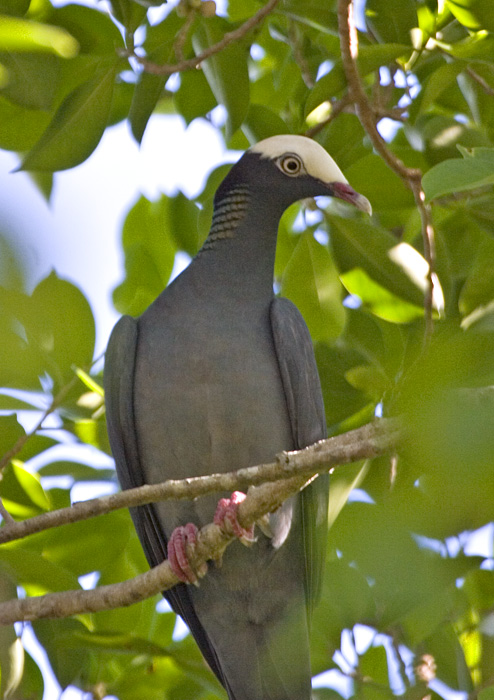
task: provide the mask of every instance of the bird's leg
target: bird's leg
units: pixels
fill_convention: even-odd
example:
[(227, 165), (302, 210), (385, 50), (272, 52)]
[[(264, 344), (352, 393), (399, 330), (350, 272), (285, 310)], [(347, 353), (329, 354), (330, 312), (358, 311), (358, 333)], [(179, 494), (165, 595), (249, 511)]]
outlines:
[(226, 534), (233, 535), (239, 538), (242, 543), (246, 545), (250, 545), (255, 541), (254, 532), (254, 525), (249, 528), (244, 528), (239, 524), (237, 516), (240, 503), (245, 499), (246, 495), (239, 491), (234, 491), (230, 498), (223, 498), (219, 500), (214, 519), (214, 523), (220, 527)]
[(190, 563), (189, 558), (190, 553), (196, 547), (198, 529), (193, 523), (189, 523), (184, 526), (177, 527), (172, 533), (168, 542), (167, 553), (167, 557), (171, 567), (176, 576), (184, 583), (191, 583), (198, 585), (199, 578), (203, 577), (208, 569), (206, 563), (197, 570), (194, 570)]

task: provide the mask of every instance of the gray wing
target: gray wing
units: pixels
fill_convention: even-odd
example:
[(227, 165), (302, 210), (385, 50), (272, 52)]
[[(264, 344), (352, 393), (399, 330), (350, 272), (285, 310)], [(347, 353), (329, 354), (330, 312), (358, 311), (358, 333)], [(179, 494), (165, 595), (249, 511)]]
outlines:
[[(300, 449), (326, 437), (327, 432), (321, 386), (314, 355), (312, 341), (305, 322), (297, 308), (288, 299), (275, 298), (271, 304), (270, 315), (275, 348), (286, 398), (295, 447)], [(319, 596), (324, 566), (328, 525), (327, 520), (329, 488), (329, 474), (323, 474), (301, 493), (301, 504), (305, 565), (305, 582), (307, 605), (310, 614)]]
[[(139, 455), (134, 417), (134, 386), (135, 368), (138, 338), (138, 321), (128, 316), (123, 316), (114, 328), (109, 341), (105, 361), (104, 382), (107, 424), (110, 443), (116, 466), (117, 473), (122, 489), (138, 487), (145, 483)], [(130, 510), (141, 544), (151, 567), (155, 566), (163, 561), (167, 554), (167, 541), (155, 510), (151, 504)], [(224, 683), (216, 654), (210, 644), (207, 636), (195, 613), (186, 584), (179, 584), (164, 593), (173, 610), (183, 618), (193, 633), (204, 656), (219, 680)]]

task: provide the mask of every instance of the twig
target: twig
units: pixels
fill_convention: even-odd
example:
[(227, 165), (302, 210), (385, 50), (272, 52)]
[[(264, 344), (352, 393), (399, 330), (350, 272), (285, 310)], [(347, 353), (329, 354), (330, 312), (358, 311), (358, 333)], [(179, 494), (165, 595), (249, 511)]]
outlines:
[(432, 312), (433, 292), (433, 282), (435, 275), (435, 256), (434, 233), (431, 217), (430, 208), (425, 205), (425, 199), (421, 184), (422, 178), (422, 173), (420, 169), (407, 167), (389, 148), (377, 129), (376, 115), (368, 99), (361, 82), (356, 60), (358, 53), (358, 38), (356, 29), (353, 19), (353, 0), (338, 0), (338, 22), (342, 62), (348, 85), (350, 97), (355, 104), (359, 118), (375, 149), (393, 171), (400, 176), (413, 192), (416, 204), (421, 216), (422, 234), (424, 249), (424, 254), (429, 266), (424, 303), (424, 310), (426, 322), (426, 339), (430, 337), (433, 326)]
[(486, 80), (470, 67), (466, 67), (466, 72), (473, 80), (479, 84), (486, 93), (491, 96), (494, 96), (494, 89)]
[(396, 661), (399, 668), (399, 673), (402, 679), (404, 685), (407, 690), (411, 687), (410, 680), (407, 673), (406, 665), (401, 655), (399, 647), (399, 643), (396, 637), (396, 630), (392, 630), (389, 636), (390, 636), (393, 652), (395, 656)]
[[(383, 432), (382, 418), (377, 424), (370, 425), (337, 438), (320, 442), (301, 451), (280, 453), (278, 462), (267, 467), (282, 468), (286, 475), (290, 475), (282, 484), (269, 482), (249, 490), (246, 498), (239, 506), (238, 519), (241, 526), (247, 528), (251, 526), (263, 516), (277, 509), (284, 500), (297, 492), (314, 478), (306, 473), (314, 475), (316, 464), (328, 470), (328, 461), (335, 453), (334, 449), (328, 454), (328, 443), (339, 442), (339, 460), (361, 459), (369, 450), (373, 455), (382, 454), (383, 445), (395, 447), (396, 437), (390, 444), (390, 436)], [(170, 588), (179, 582), (168, 562), (165, 561), (153, 569), (128, 581), (101, 587), (87, 591), (75, 590), (0, 603), (0, 624), (6, 625), (18, 621), (58, 617), (110, 609), (130, 605)], [(198, 544), (190, 554), (191, 565), (195, 571), (202, 570), (209, 559), (220, 559), (225, 549), (234, 537), (217, 525), (210, 523), (201, 529), (198, 536)], [(362, 446), (353, 444), (357, 433), (367, 435), (367, 450), (362, 450)]]
[(3, 519), (5, 523), (9, 526), (15, 525), (15, 521), (16, 522), (9, 512), (6, 509), (1, 498), (0, 499), (0, 515)]
[(401, 177), (408, 182), (415, 180), (421, 181), (421, 170), (407, 168), (402, 161), (389, 150), (384, 140), (377, 129), (374, 113), (371, 105), (363, 88), (358, 71), (356, 60), (358, 52), (358, 40), (353, 18), (353, 5), (352, 0), (338, 0), (338, 22), (342, 62), (348, 84), (350, 96), (356, 106), (359, 117), (375, 148), (388, 165)]
[(305, 84), (308, 88), (312, 88), (314, 86), (315, 82), (311, 74), (309, 64), (303, 52), (298, 35), (297, 26), (293, 20), (289, 19), (288, 22), (288, 37), (293, 50), (293, 56), (301, 71), (301, 74)]
[[(43, 424), (47, 417), (57, 409), (63, 402), (68, 394), (72, 390), (79, 380), (79, 377), (76, 373), (69, 382), (61, 388), (48, 407), (43, 413), (40, 419), (34, 428), (29, 432), (21, 436), (16, 442), (0, 459), (0, 474), (13, 457), (19, 453), (27, 442), (32, 437), (41, 429)], [(104, 356), (104, 352), (92, 361), (91, 365), (87, 368), (87, 372)]]
[(424, 297), (424, 313), (426, 325), (426, 332), (425, 337), (427, 341), (433, 330), (433, 296), (436, 261), (435, 238), (432, 222), (430, 206), (425, 203), (425, 196), (422, 188), (421, 181), (411, 180), (410, 184), (421, 219), (421, 226), (424, 251), (424, 256), (428, 264)]
[(22, 434), (15, 443), (0, 459), (0, 473), (12, 459), (17, 455), (28, 441), (32, 437), (41, 429), (44, 422), (48, 416), (56, 410), (79, 380), (78, 376), (76, 374), (58, 393), (44, 412), (35, 427), (28, 433)]
[(187, 39), (188, 33), (191, 27), (194, 22), (196, 14), (194, 10), (191, 9), (187, 16), (183, 25), (177, 34), (173, 47), (176, 58), (180, 61), (185, 60), (183, 51), (185, 43)]
[(222, 50), (235, 41), (242, 39), (245, 35), (262, 21), (274, 8), (279, 0), (269, 0), (257, 13), (235, 30), (226, 33), (220, 41), (204, 50), (202, 53), (194, 57), (180, 61), (175, 64), (167, 64), (159, 65), (133, 53), (130, 54), (134, 58), (141, 64), (146, 72), (158, 75), (170, 75), (177, 72), (181, 72), (196, 68), (204, 61)]
[(277, 456), (277, 462), (242, 469), (230, 472), (180, 480), (170, 480), (159, 484), (143, 486), (112, 495), (76, 503), (69, 507), (48, 512), (22, 521), (4, 525), (0, 530), (0, 544), (5, 543), (52, 528), (102, 515), (122, 508), (131, 507), (164, 500), (190, 500), (214, 492), (244, 490), (249, 486), (291, 478), (295, 475), (305, 478), (321, 470), (327, 471), (337, 465), (347, 464), (361, 459), (379, 456), (395, 449), (401, 436), (401, 428), (395, 419), (380, 419), (358, 429), (317, 443), (300, 451), (284, 452)]

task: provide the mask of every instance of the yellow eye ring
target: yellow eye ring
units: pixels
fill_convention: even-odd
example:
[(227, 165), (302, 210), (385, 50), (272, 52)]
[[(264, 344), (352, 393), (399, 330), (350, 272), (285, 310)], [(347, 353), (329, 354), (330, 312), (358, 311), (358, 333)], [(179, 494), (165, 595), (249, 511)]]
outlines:
[(287, 154), (282, 157), (279, 161), (279, 166), (282, 172), (290, 176), (296, 176), (300, 174), (303, 170), (303, 164), (300, 158), (293, 154)]

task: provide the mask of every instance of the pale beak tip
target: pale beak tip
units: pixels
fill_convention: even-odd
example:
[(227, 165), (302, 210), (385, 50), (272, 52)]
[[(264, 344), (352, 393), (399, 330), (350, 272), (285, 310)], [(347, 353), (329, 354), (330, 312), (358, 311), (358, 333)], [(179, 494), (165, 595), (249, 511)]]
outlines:
[(364, 196), (360, 194), (358, 195), (353, 203), (358, 209), (366, 213), (370, 216), (372, 215), (372, 206), (368, 199)]

